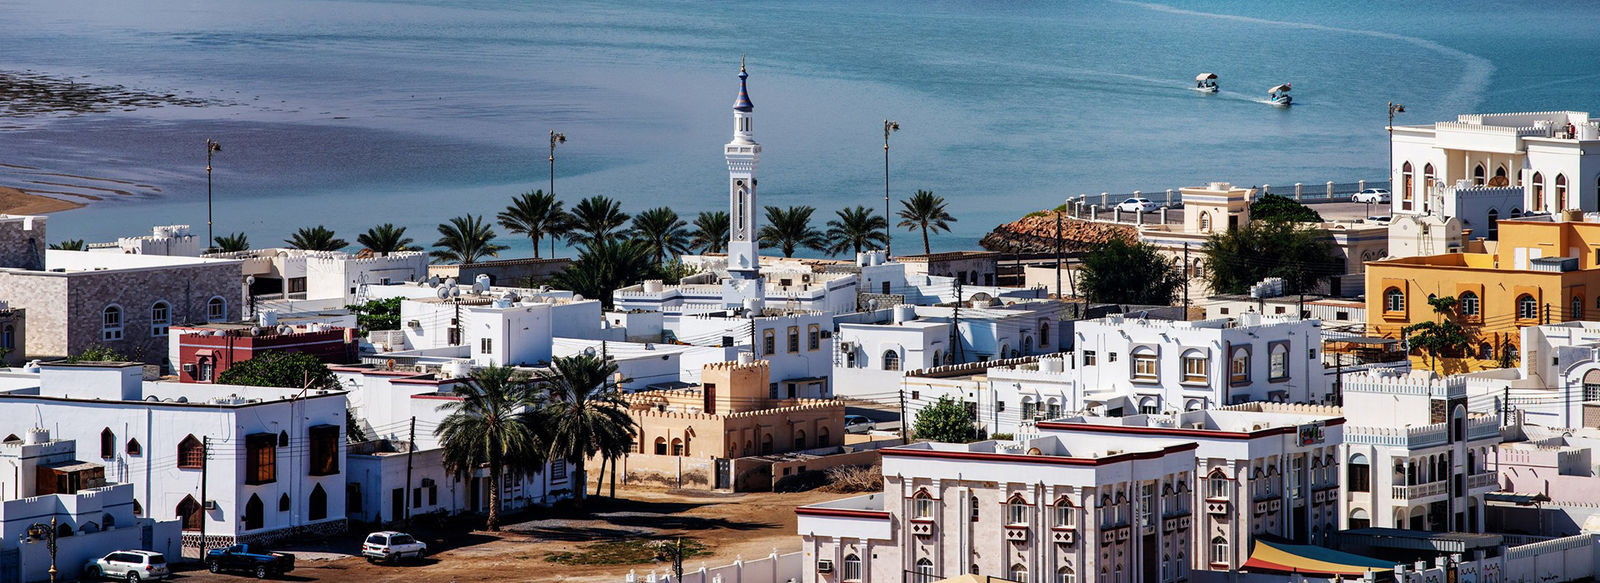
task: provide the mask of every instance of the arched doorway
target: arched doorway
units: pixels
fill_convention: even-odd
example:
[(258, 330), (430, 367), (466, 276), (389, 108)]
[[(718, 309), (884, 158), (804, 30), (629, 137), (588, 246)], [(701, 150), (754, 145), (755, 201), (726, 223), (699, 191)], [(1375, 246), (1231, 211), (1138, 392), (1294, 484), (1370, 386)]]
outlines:
[(255, 530), (263, 528), (264, 518), (264, 505), (259, 495), (252, 494), (245, 507), (243, 519), (245, 530)]

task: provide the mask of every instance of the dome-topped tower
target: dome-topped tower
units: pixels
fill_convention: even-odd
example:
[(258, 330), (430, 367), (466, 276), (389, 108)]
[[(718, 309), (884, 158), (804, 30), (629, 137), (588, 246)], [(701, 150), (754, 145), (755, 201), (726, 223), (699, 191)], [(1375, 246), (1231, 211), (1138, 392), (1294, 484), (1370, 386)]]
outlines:
[(764, 294), (759, 268), (759, 253), (755, 222), (756, 204), (756, 182), (755, 173), (762, 147), (753, 140), (753, 104), (749, 97), (747, 82), (749, 75), (742, 58), (738, 96), (733, 108), (734, 112), (735, 129), (732, 140), (725, 145), (725, 157), (729, 171), (730, 223), (728, 251), (729, 281), (725, 287), (724, 300), (739, 306), (743, 299), (762, 299)]

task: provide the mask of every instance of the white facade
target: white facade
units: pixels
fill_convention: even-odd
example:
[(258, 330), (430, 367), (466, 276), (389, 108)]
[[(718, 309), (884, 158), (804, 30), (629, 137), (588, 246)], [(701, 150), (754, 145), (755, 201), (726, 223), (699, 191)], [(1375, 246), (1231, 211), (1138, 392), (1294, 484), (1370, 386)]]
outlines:
[[(751, 352), (769, 363), (775, 398), (825, 398), (832, 395), (831, 381), (833, 372), (834, 334), (833, 314), (815, 311), (766, 309), (760, 315), (690, 314), (666, 314), (662, 326), (668, 337), (662, 339), (702, 347), (719, 347), (733, 349), (724, 361), (736, 359), (737, 352)], [(685, 382), (691, 377), (698, 379), (698, 372), (686, 369)]]
[(203, 241), (190, 232), (190, 225), (169, 225), (153, 227), (151, 236), (121, 237), (114, 243), (91, 244), (86, 247), (88, 251), (133, 254), (192, 257), (198, 257), (204, 249)]
[(747, 301), (765, 301), (765, 280), (761, 277), (756, 215), (761, 210), (757, 205), (755, 176), (761, 153), (761, 145), (753, 141), (753, 104), (749, 98), (746, 82), (748, 74), (741, 62), (739, 93), (733, 108), (735, 125), (732, 140), (723, 147), (729, 174), (729, 210), (730, 223), (728, 249), (728, 277), (722, 281), (724, 307), (736, 307), (745, 305)]
[(306, 300), (341, 298), (352, 304), (365, 299), (362, 288), (375, 285), (386, 285), (397, 282), (412, 282), (424, 280), (428, 275), (428, 258), (425, 252), (405, 251), (383, 254), (352, 254), (341, 252), (314, 251), (305, 253)]
[(997, 300), (969, 300), (958, 306), (923, 306), (899, 305), (890, 310), (891, 321), (883, 323), (839, 323), (833, 373), (836, 394), (883, 401), (893, 401), (906, 372), (944, 366), (1055, 353), (1061, 349), (1061, 303), (1020, 300), (1006, 305)]
[[(344, 528), (344, 448), (345, 393), (221, 385), (201, 385), (142, 381), (142, 366), (130, 363), (46, 364), (30, 383), (25, 375), (13, 375), (7, 386), (23, 386), (0, 392), (0, 421), (0, 432), (19, 435), (33, 427), (43, 427), (59, 438), (97, 445), (82, 455), (94, 455), (106, 465), (106, 480), (133, 485), (136, 514), (161, 521), (184, 520), (186, 545), (198, 544), (202, 517), (209, 544), (266, 539), (307, 532), (341, 532)], [(202, 475), (206, 480), (205, 511), (200, 508)], [(209, 460), (202, 449), (209, 440)]]

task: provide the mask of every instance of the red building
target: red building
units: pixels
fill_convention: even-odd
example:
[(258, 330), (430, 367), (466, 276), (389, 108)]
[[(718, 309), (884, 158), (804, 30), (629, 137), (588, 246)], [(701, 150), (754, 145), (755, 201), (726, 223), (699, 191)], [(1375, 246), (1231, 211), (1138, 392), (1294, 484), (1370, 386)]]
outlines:
[(358, 341), (355, 329), (321, 325), (265, 327), (228, 323), (215, 323), (198, 326), (172, 326), (171, 333), (177, 343), (178, 360), (172, 364), (182, 383), (211, 383), (231, 366), (263, 353), (275, 351), (289, 351), (307, 353), (330, 365), (355, 363), (358, 357)]

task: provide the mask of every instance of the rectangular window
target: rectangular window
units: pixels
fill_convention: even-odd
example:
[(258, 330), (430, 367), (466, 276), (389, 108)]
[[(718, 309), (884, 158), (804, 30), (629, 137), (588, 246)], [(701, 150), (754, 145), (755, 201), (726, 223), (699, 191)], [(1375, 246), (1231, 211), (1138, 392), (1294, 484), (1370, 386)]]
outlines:
[(1054, 526), (1061, 528), (1075, 528), (1076, 524), (1075, 521), (1076, 517), (1075, 508), (1069, 504), (1065, 503), (1059, 503), (1054, 508)]
[(1011, 525), (1025, 525), (1029, 523), (1029, 505), (1022, 502), (1012, 502), (1007, 504), (1007, 523)]
[(277, 439), (275, 435), (269, 433), (247, 434), (245, 441), (246, 454), (245, 483), (251, 485), (256, 485), (276, 482), (276, 459)]
[(1108, 355), (1108, 362), (1114, 363), (1118, 361), (1118, 356), (1116, 352), (1109, 352)]
[(1249, 357), (1247, 352), (1240, 351), (1235, 354), (1231, 361), (1230, 372), (1230, 381), (1236, 384), (1249, 382)]
[(1207, 489), (1206, 494), (1208, 498), (1227, 498), (1229, 495), (1229, 488), (1230, 484), (1227, 478), (1219, 475), (1215, 475), (1207, 479)]
[(567, 467), (565, 461), (556, 461), (551, 464), (550, 478), (552, 482), (564, 482), (567, 478)]
[(1289, 378), (1289, 350), (1287, 345), (1282, 343), (1275, 343), (1269, 347), (1269, 380), (1279, 381)]
[(1158, 377), (1158, 366), (1156, 354), (1134, 354), (1134, 378), (1140, 380), (1155, 381)]
[(1139, 504), (1139, 508), (1137, 512), (1137, 521), (1140, 526), (1150, 526), (1155, 506), (1154, 491), (1154, 485), (1148, 483), (1141, 486), (1141, 490)]
[(787, 350), (791, 353), (796, 353), (800, 351), (799, 328), (795, 326), (790, 326), (787, 330)]
[(1304, 459), (1300, 458), (1292, 460), (1290, 480), (1290, 492), (1291, 498), (1299, 498), (1305, 495), (1302, 490), (1304, 479)]
[(340, 427), (335, 425), (318, 425), (308, 429), (309, 453), (309, 463), (308, 474), (314, 476), (330, 475), (339, 473), (339, 451)]
[(412, 503), (413, 508), (422, 508), (422, 488), (417, 487), (413, 488)]
[(775, 354), (776, 347), (774, 330), (767, 330), (763, 332), (764, 347), (763, 345), (763, 354), (767, 355), (771, 355)]
[(924, 496), (920, 496), (913, 499), (913, 519), (932, 519), (934, 515), (934, 501), (930, 498)]
[(491, 338), (482, 338), (480, 341), (480, 354), (488, 355), (492, 353), (493, 349), (493, 342)]
[(437, 506), (437, 499), (438, 489), (436, 484), (430, 484), (428, 487), (428, 505), (433, 506)]
[(820, 329), (819, 325), (813, 324), (808, 327), (808, 350), (814, 351), (820, 349)]
[(307, 278), (300, 277), (298, 278), (291, 278), (287, 279), (287, 293), (293, 294), (296, 293), (305, 293), (307, 290)]
[(1038, 410), (1037, 403), (1031, 401), (1027, 401), (1022, 404), (1022, 413), (1021, 417), (1024, 419), (1031, 419), (1037, 416)]
[(1083, 350), (1083, 366), (1092, 366), (1096, 365), (1096, 352), (1092, 350)]
[(1208, 370), (1209, 366), (1208, 359), (1204, 357), (1184, 357), (1184, 371), (1183, 382), (1190, 383), (1204, 383), (1208, 382)]
[(160, 337), (167, 336), (169, 332), (170, 322), (169, 306), (163, 302), (158, 302), (151, 308), (151, 335), (155, 337)]

